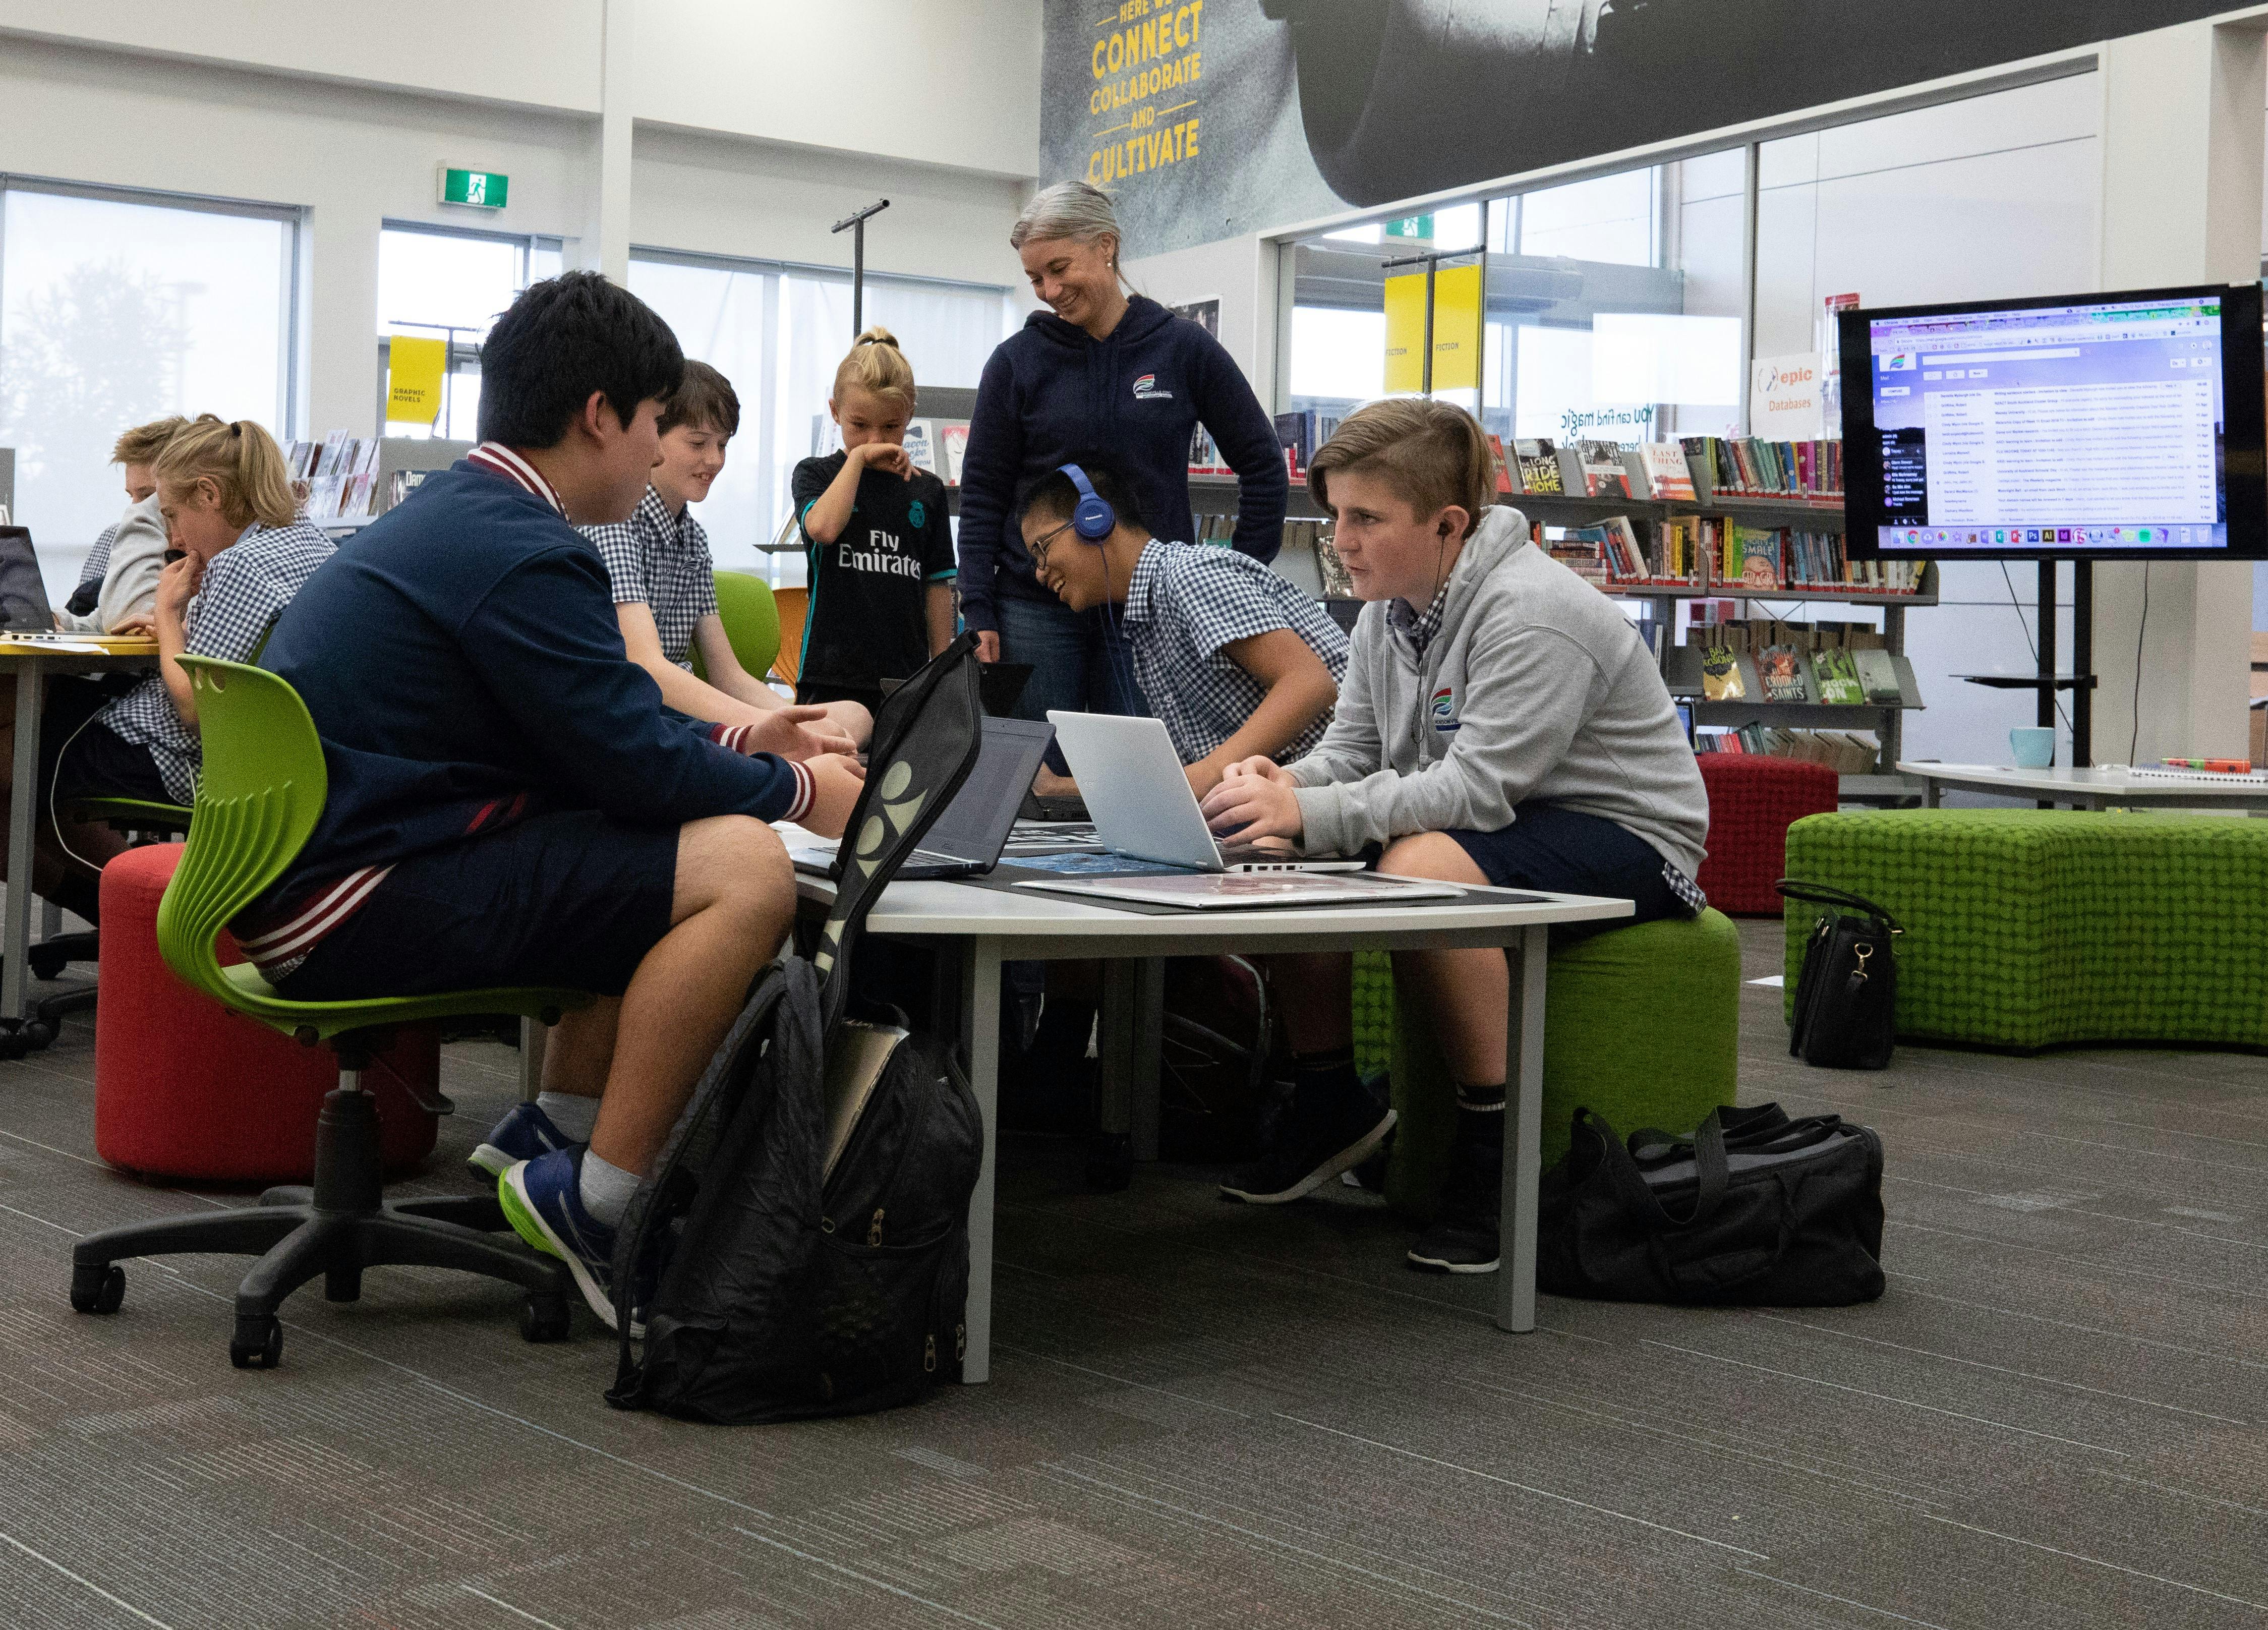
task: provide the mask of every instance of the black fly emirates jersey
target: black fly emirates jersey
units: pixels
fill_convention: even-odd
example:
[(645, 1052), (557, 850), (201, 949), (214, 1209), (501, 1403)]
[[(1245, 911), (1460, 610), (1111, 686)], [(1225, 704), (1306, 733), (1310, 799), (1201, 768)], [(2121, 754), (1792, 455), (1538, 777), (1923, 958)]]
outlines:
[[(862, 474), (849, 520), (834, 542), (823, 545), (804, 534), (809, 569), (809, 608), (799, 671), (801, 681), (872, 690), (884, 680), (904, 680), (930, 658), (924, 602), (931, 585), (954, 579), (956, 563), (943, 482), (932, 472), (917, 468), (912, 479), (869, 468)], [(792, 498), (799, 523), (843, 469), (848, 454), (840, 452), (799, 461), (792, 476)]]

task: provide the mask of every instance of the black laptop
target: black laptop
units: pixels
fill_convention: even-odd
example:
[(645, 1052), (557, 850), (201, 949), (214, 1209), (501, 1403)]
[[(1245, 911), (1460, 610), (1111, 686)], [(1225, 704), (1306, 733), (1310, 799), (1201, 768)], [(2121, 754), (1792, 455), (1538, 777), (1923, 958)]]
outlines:
[[(939, 879), (984, 874), (997, 867), (1023, 800), (1055, 732), (1046, 722), (989, 717), (983, 720), (983, 740), (978, 760), (957, 794), (895, 876), (903, 879)], [(796, 869), (811, 874), (834, 875), (836, 855), (832, 845), (799, 848), (791, 852)]]
[(22, 526), (0, 526), (0, 627), (9, 631), (55, 632), (56, 626), (29, 530)]

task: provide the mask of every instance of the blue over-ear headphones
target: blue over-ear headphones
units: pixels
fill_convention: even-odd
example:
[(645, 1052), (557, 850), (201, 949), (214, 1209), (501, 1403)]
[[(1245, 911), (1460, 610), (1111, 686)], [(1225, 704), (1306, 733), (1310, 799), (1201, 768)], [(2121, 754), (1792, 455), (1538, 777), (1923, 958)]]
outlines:
[(1109, 536), (1116, 528), (1116, 520), (1114, 506), (1097, 494), (1083, 469), (1076, 464), (1067, 463), (1058, 468), (1072, 482), (1079, 496), (1071, 517), (1071, 528), (1078, 536), (1090, 542), (1100, 543)]

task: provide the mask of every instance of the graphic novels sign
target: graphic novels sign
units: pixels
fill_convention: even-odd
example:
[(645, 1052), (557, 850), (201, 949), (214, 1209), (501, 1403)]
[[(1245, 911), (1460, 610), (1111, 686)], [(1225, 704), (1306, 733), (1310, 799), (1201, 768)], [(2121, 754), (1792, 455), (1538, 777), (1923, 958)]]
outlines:
[(1696, 0), (1045, 0), (1042, 182), (1083, 178), (1109, 191), (1118, 205), (1130, 257), (1167, 251), (1358, 207), (1389, 203), (2226, 12), (2231, 0), (1742, 0), (1739, 5)]

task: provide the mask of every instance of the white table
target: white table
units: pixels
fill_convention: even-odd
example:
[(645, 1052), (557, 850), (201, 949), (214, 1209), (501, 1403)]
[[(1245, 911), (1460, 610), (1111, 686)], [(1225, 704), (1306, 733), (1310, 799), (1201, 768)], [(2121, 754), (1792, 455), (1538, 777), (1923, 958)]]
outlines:
[[(1067, 896), (917, 881), (890, 884), (866, 919), (868, 933), (946, 942), (958, 960), (961, 1042), (983, 1123), (983, 1157), (970, 1212), (970, 1271), (964, 1380), (989, 1379), (1001, 965), (1009, 960), (1142, 959), (1236, 953), (1502, 948), (1513, 955), (1506, 1081), (1514, 1084), (1506, 1125), (1498, 1324), (1511, 1331), (1533, 1330), (1548, 933), (1553, 924), (1614, 919), (1633, 914), (1631, 901), (1564, 895), (1515, 899), (1504, 891), (1471, 889), (1469, 903), (1147, 914), (1115, 911)], [(798, 874), (800, 896), (816, 907), (831, 904), (834, 890), (826, 879)], [(805, 834), (783, 828), (791, 849), (810, 841)]]
[(2127, 807), (2207, 808), (2268, 812), (2268, 783), (2199, 775), (2184, 779), (2132, 775), (2125, 768), (2068, 768), (2027, 769), (1928, 761), (1899, 761), (1899, 773), (1923, 781), (1925, 806), (1939, 808), (1941, 792), (1948, 788), (2053, 801), (2090, 810)]

